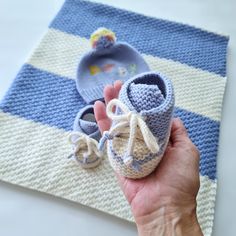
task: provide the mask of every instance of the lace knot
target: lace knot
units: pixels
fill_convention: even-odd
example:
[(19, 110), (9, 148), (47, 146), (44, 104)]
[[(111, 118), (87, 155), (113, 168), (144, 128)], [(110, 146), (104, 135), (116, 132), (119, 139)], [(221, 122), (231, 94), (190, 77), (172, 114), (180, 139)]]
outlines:
[(69, 142), (74, 145), (73, 150), (73, 154), (71, 154), (68, 158), (75, 156), (76, 156), (76, 154), (82, 147), (86, 147), (87, 148), (87, 152), (83, 153), (83, 163), (87, 163), (87, 161), (89, 157), (92, 153), (94, 153), (99, 157), (101, 158), (103, 154), (102, 152), (98, 150), (98, 142), (94, 139), (83, 133), (79, 132), (72, 132), (69, 136)]
[(129, 166), (134, 170), (138, 172), (141, 171), (141, 167), (137, 160), (134, 159), (133, 156), (132, 156), (127, 153), (123, 156), (125, 157), (123, 159), (124, 164)]
[(100, 140), (98, 144), (98, 150), (101, 151), (104, 149), (105, 144), (107, 140), (109, 140), (113, 139), (114, 136), (109, 133), (108, 131), (104, 131), (103, 135)]

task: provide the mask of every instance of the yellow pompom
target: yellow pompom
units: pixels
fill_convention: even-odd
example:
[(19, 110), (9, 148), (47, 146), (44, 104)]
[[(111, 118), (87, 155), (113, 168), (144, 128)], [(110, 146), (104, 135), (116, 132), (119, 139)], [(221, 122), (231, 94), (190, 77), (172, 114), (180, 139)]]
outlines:
[(92, 33), (90, 38), (90, 42), (92, 46), (92, 48), (99, 48), (97, 47), (105, 48), (109, 47), (115, 43), (116, 39), (115, 33), (108, 29), (101, 27), (103, 28), (99, 28), (94, 32)]

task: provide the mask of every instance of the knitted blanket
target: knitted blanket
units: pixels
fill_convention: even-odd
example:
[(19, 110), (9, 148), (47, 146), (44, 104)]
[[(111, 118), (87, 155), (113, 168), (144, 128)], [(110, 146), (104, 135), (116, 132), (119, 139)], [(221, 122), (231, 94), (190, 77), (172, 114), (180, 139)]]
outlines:
[(226, 81), (226, 53), (228, 38), (190, 26), (149, 17), (104, 5), (80, 0), (67, 0), (58, 14), (49, 27), (47, 32), (33, 54), (22, 67), (8, 92), (2, 101), (0, 107), (0, 176), (1, 180), (71, 200), (100, 210), (127, 220), (133, 221), (130, 209), (118, 185), (113, 172), (106, 158), (99, 167), (93, 170), (85, 170), (66, 158), (72, 152), (67, 138), (73, 124), (74, 119), (78, 111), (86, 105), (77, 91), (75, 84), (76, 71), (81, 55), (90, 50), (88, 38), (93, 31), (99, 27), (103, 26), (110, 29), (116, 33), (119, 40), (128, 42), (140, 51), (152, 70), (160, 72), (173, 81), (176, 97), (175, 115), (181, 118), (188, 130), (190, 137), (200, 150), (200, 175), (201, 185), (197, 200), (198, 204), (197, 212), (201, 227), (205, 235), (210, 235), (212, 231), (217, 181), (216, 171), (217, 153), (222, 103)]

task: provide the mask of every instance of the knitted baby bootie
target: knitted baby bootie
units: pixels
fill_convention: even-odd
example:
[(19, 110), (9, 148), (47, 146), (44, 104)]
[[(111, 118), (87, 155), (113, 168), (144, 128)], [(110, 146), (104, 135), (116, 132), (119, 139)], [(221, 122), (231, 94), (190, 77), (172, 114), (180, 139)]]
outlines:
[[(169, 140), (171, 122), (174, 106), (174, 93), (171, 81), (154, 72), (146, 72), (130, 79), (123, 85), (118, 99), (111, 100), (107, 106), (107, 115), (112, 121), (112, 125), (109, 131), (104, 132), (99, 144), (99, 149), (102, 149), (107, 140), (107, 152), (110, 163), (114, 170), (120, 174), (129, 178), (141, 178), (150, 174), (158, 165), (164, 153)], [(114, 107), (116, 107), (116, 110), (114, 114)]]
[(80, 110), (75, 119), (73, 127), (74, 131), (70, 134), (69, 139), (70, 142), (73, 146), (73, 154), (69, 157), (73, 157), (83, 168), (91, 168), (95, 167), (100, 164), (101, 160), (102, 160), (103, 152), (98, 150), (98, 141), (101, 136), (99, 129), (94, 116), (94, 110), (92, 105), (89, 105)]

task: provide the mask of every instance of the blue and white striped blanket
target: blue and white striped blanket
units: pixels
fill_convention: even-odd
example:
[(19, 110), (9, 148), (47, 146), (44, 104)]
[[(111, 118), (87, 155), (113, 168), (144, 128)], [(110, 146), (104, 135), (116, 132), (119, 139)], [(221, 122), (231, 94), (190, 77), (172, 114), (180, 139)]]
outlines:
[(73, 121), (77, 113), (85, 104), (76, 89), (75, 82), (76, 71), (81, 55), (90, 50), (88, 38), (93, 31), (99, 27), (103, 26), (115, 32), (119, 40), (128, 42), (140, 51), (152, 70), (158, 71), (170, 78), (174, 85), (176, 96), (176, 105), (175, 114), (181, 118), (188, 129), (190, 137), (200, 150), (201, 157), (200, 166), (201, 186), (198, 198), (198, 217), (205, 235), (210, 235), (212, 231), (217, 180), (216, 173), (217, 152), (222, 103), (226, 81), (226, 53), (228, 41), (227, 37), (219, 35), (186, 25), (153, 18), (103, 5), (80, 0), (66, 0), (64, 5), (49, 27), (47, 32), (33, 54), (23, 66), (0, 105), (0, 179), (9, 182), (81, 203), (131, 221), (133, 220), (129, 207), (117, 184), (116, 180), (107, 160), (95, 170), (85, 171), (66, 158), (71, 153), (71, 148), (67, 141), (68, 132), (72, 129)]

